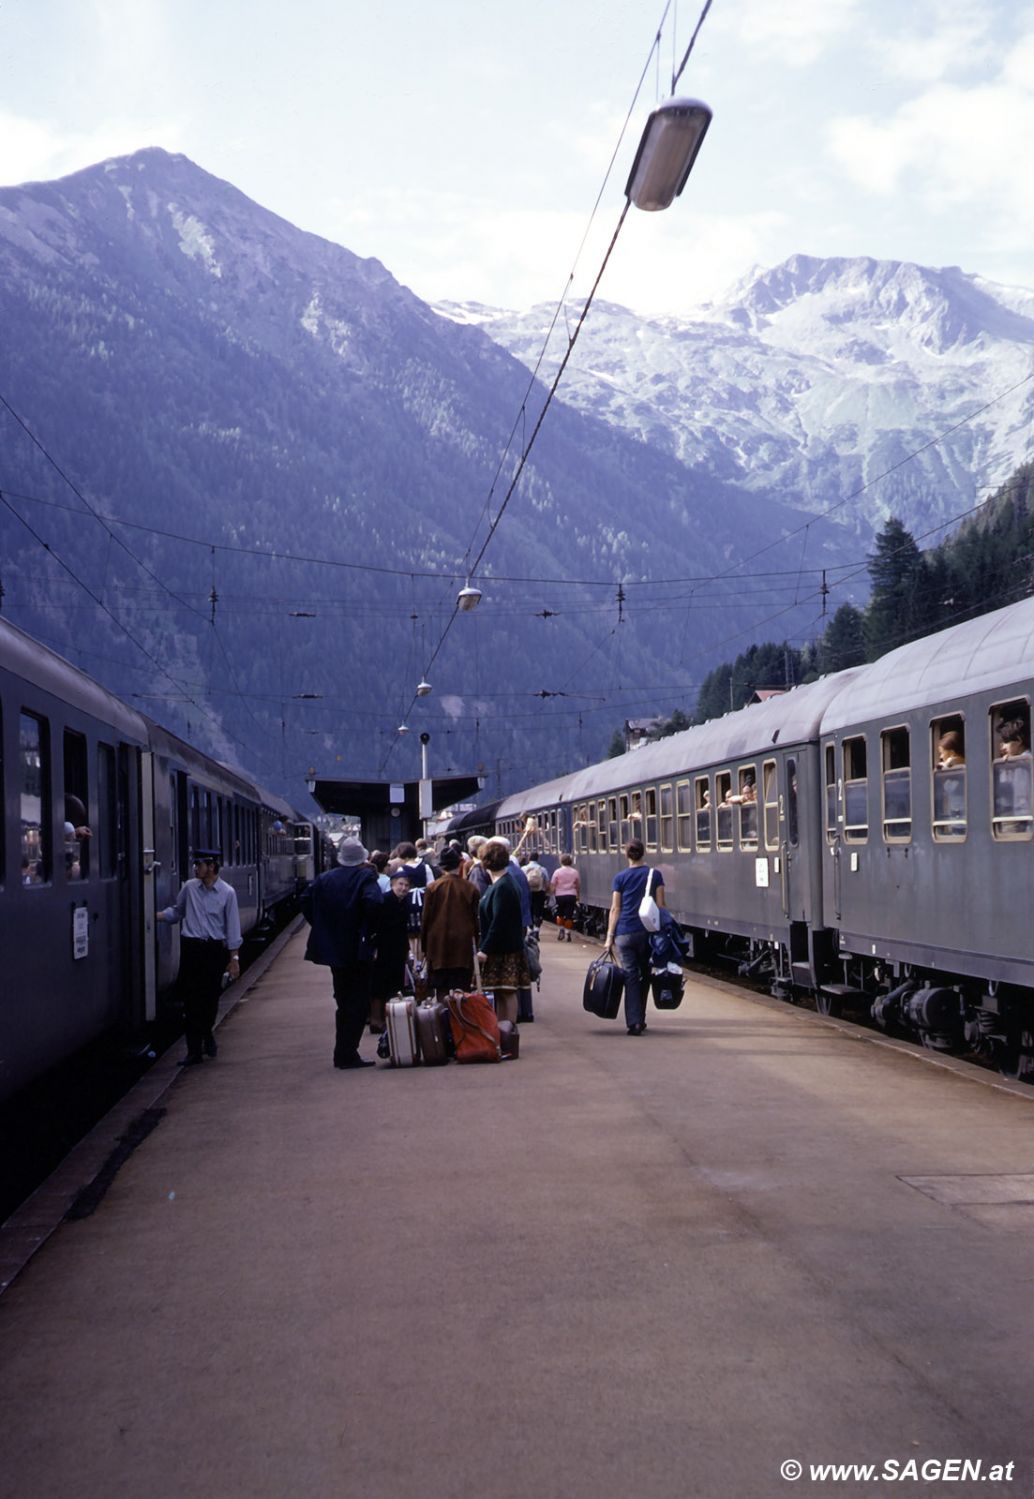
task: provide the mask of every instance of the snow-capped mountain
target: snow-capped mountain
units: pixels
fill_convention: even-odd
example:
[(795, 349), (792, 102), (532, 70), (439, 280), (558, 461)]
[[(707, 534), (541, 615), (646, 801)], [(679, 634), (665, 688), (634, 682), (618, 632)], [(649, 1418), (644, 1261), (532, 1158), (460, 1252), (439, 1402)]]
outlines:
[[(817, 513), (836, 505), (835, 519), (876, 526), (893, 513), (919, 535), (972, 508), (1029, 457), (1034, 418), (1034, 290), (1001, 286), (953, 267), (939, 269), (865, 258), (823, 260), (798, 254), (772, 270), (755, 270), (723, 300), (704, 307), (693, 320), (644, 318), (622, 307), (596, 301), (564, 377), (563, 398), (728, 483), (778, 496), (786, 503)], [(555, 308), (541, 305), (521, 314), (448, 303), (438, 309), (458, 321), (475, 322), (528, 366), (536, 364)], [(546, 379), (563, 354), (566, 325), (562, 317), (541, 372)]]

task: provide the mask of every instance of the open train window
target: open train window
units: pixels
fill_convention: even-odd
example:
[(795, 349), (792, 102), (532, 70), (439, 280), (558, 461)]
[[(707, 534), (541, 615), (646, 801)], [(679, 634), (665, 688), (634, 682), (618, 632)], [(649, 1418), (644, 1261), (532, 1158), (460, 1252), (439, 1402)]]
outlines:
[(838, 817), (837, 808), (837, 784), (835, 750), (835, 745), (831, 742), (824, 745), (823, 754), (824, 803), (825, 829), (827, 842), (832, 843), (836, 837)]
[(606, 853), (610, 847), (607, 822), (607, 802), (601, 799), (598, 803), (598, 845), (600, 853)]
[(715, 794), (717, 803), (715, 814), (716, 847), (720, 850), (731, 850), (733, 843), (733, 802), (729, 799), (733, 796), (731, 771), (715, 773)]
[(21, 883), (26, 886), (38, 886), (48, 882), (51, 872), (51, 855), (49, 831), (51, 825), (50, 804), (50, 783), (49, 725), (47, 720), (33, 714), (22, 712), (19, 723), (19, 776), (21, 856)]
[(598, 849), (597, 822), (596, 817), (596, 802), (590, 802), (586, 808), (587, 826), (586, 830), (588, 853), (596, 853)]
[(740, 767), (737, 773), (737, 792), (730, 798), (738, 808), (739, 834), (740, 847), (749, 851), (758, 849), (758, 817), (756, 771), (754, 765)]
[(883, 837), (886, 842), (906, 842), (910, 840), (912, 828), (910, 738), (908, 727), (898, 727), (882, 731), (881, 740), (883, 817)]
[(678, 846), (681, 851), (692, 851), (692, 794), (689, 780), (683, 780), (676, 784), (676, 802)]
[(653, 787), (644, 789), (645, 815), (645, 845), (648, 850), (656, 850), (658, 845), (658, 829), (657, 790)]
[(66, 880), (76, 882), (90, 878), (90, 845), (93, 830), (89, 825), (89, 800), (86, 738), (82, 734), (66, 729), (63, 738), (64, 804), (63, 852)]
[(989, 714), (992, 733), (992, 832), (996, 840), (1014, 840), (1030, 839), (1034, 830), (1034, 788), (1031, 783), (1034, 764), (1031, 754), (1030, 705), (1026, 700), (1014, 700), (992, 707)]
[(615, 852), (620, 848), (618, 818), (617, 812), (618, 804), (616, 797), (610, 797), (607, 804), (608, 818), (608, 840), (610, 851)]
[(963, 841), (967, 831), (967, 784), (965, 722), (961, 715), (954, 714), (939, 718), (931, 723), (932, 788), (933, 806), (932, 831), (935, 841)]
[(762, 784), (764, 837), (766, 849), (773, 850), (778, 849), (779, 831), (778, 782), (777, 763), (774, 759), (764, 762), (762, 770)]
[(865, 736), (857, 736), (843, 740), (844, 794), (844, 836), (846, 841), (853, 842), (867, 841), (868, 835), (867, 747)]
[(705, 776), (696, 778), (694, 789), (694, 807), (696, 827), (696, 838), (698, 851), (706, 852), (710, 850), (712, 835), (712, 811), (709, 778)]
[(673, 788), (670, 783), (659, 788), (660, 810), (659, 824), (660, 840), (660, 847), (662, 851), (673, 851), (674, 845), (674, 815)]

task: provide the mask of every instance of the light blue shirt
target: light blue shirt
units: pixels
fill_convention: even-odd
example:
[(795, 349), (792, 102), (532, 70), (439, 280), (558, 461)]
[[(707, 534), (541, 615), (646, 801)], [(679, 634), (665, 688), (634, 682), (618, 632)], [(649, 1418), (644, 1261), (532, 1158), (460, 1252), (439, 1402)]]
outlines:
[(225, 941), (230, 951), (238, 952), (242, 940), (237, 897), (234, 888), (221, 879), (217, 879), (209, 889), (200, 878), (194, 878), (184, 883), (174, 905), (163, 910), (159, 915), (168, 922), (182, 922), (182, 932), (184, 936), (195, 939)]

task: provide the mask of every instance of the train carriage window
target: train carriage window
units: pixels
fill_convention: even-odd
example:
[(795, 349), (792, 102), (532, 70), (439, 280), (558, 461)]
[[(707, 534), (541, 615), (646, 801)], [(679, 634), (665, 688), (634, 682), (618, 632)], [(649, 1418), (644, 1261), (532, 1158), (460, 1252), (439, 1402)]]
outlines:
[(74, 882), (88, 879), (90, 872), (90, 844), (93, 832), (89, 824), (89, 801), (87, 755), (87, 743), (85, 735), (66, 729), (63, 739), (64, 793), (64, 824), (63, 849), (65, 873), (67, 881)]
[(561, 825), (559, 813), (555, 810), (550, 813), (551, 839), (551, 851), (558, 854), (561, 852), (560, 844), (561, 842), (560, 833)]
[(587, 825), (586, 810), (584, 806), (578, 805), (573, 808), (572, 839), (575, 853), (584, 854), (587, 850)]
[(204, 846), (201, 835), (200, 816), (200, 805), (199, 788), (193, 783), (190, 788), (189, 815), (189, 839), (191, 847), (191, 851)]
[(607, 802), (608, 816), (608, 840), (610, 849), (613, 853), (620, 848), (617, 810), (618, 802), (616, 797), (610, 797)]
[(955, 714), (934, 720), (931, 725), (932, 793), (933, 805), (932, 830), (935, 841), (963, 841), (967, 831), (967, 777), (965, 747), (965, 723), (961, 715)]
[(738, 774), (738, 788), (733, 800), (738, 807), (739, 835), (740, 846), (748, 851), (757, 849), (758, 839), (758, 819), (756, 773), (755, 766), (739, 767)]
[(645, 842), (642, 797), (642, 792), (637, 790), (630, 793), (629, 828), (629, 838), (634, 838)]
[(826, 743), (823, 752), (825, 829), (827, 842), (832, 843), (836, 839), (838, 818), (837, 805), (837, 786), (835, 748), (834, 743)]
[(50, 825), (50, 776), (49, 725), (46, 719), (24, 712), (20, 716), (19, 731), (21, 872), (21, 884), (28, 886), (39, 886), (49, 881), (51, 872)]
[[(623, 850), (632, 836), (630, 819), (629, 798), (628, 793), (622, 793), (619, 798), (620, 829), (619, 838), (619, 846)], [(639, 836), (638, 828), (635, 835)]]
[(788, 757), (786, 764), (787, 792), (787, 841), (790, 848), (797, 848), (799, 841), (799, 808), (798, 763), (795, 757)]
[(676, 803), (678, 846), (681, 851), (690, 851), (692, 847), (692, 796), (690, 782), (686, 780), (676, 783)]
[(886, 842), (905, 842), (910, 840), (912, 828), (911, 793), (910, 737), (907, 726), (881, 731), (883, 819), (883, 837)]
[[(97, 870), (101, 879), (113, 878), (117, 871), (117, 814), (116, 762), (114, 747), (100, 742), (97, 747), (97, 824), (95, 837)], [(173, 847), (173, 868), (176, 856), (174, 842)]]
[(733, 805), (730, 800), (732, 793), (732, 772), (718, 772), (715, 777), (715, 789), (717, 801), (716, 814), (716, 847), (723, 851), (731, 850), (733, 843)]
[(776, 760), (764, 761), (762, 772), (762, 784), (765, 849), (773, 850), (778, 848), (779, 832), (778, 781)]
[[(696, 844), (698, 852), (706, 852), (710, 850), (712, 817), (711, 794), (708, 777), (696, 778), (694, 792), (694, 806), (696, 830)], [(689, 786), (687, 782), (680, 784)]]
[(1030, 707), (1026, 700), (1015, 700), (992, 708), (990, 714), (992, 733), (992, 829), (995, 840), (1027, 840), (1034, 834), (1034, 787), (1031, 782), (1034, 763), (1031, 756)]
[(598, 850), (602, 853), (608, 852), (607, 803), (601, 799), (598, 803)]
[(660, 803), (659, 829), (660, 835), (660, 847), (662, 851), (669, 852), (674, 850), (674, 815), (673, 788), (671, 784), (661, 786), (659, 791)]
[(867, 746), (865, 736), (856, 736), (843, 741), (844, 789), (844, 841), (861, 842), (868, 840), (868, 822)]
[(644, 790), (645, 807), (645, 842), (647, 850), (656, 850), (658, 845), (658, 827), (657, 794), (656, 788), (651, 787)]

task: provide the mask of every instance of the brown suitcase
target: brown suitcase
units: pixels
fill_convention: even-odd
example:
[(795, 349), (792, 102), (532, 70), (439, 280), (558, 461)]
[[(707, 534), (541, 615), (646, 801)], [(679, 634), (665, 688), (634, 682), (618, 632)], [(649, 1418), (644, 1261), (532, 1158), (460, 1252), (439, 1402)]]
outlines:
[(428, 1066), (443, 1065), (449, 1061), (450, 1052), (446, 1037), (446, 1029), (449, 1025), (449, 1012), (447, 1006), (435, 1000), (429, 1000), (417, 1005), (415, 1012), (416, 1030), (423, 1064)]

